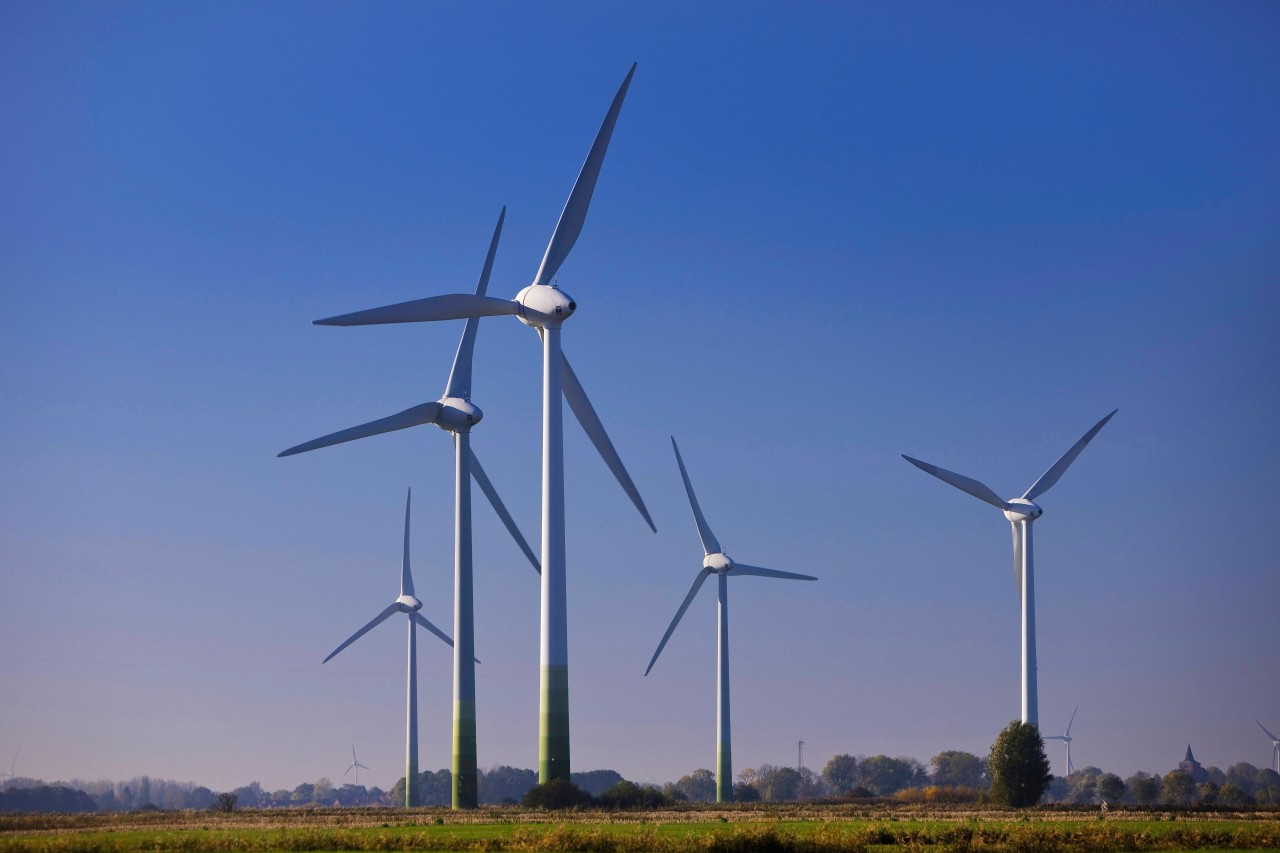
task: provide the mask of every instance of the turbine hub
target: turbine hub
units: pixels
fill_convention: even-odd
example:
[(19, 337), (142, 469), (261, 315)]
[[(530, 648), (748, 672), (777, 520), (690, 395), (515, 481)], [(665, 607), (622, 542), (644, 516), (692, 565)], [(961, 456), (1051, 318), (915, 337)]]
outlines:
[(403, 612), (412, 612), (420, 610), (423, 606), (422, 602), (412, 595), (405, 594), (398, 597), (396, 602), (400, 607)]
[(440, 400), (442, 407), (436, 421), (436, 425), (443, 430), (454, 433), (465, 433), (482, 419), (483, 413), (480, 409), (469, 401), (458, 397), (445, 397)]
[(517, 316), (522, 323), (536, 328), (557, 327), (576, 310), (576, 303), (566, 294), (554, 286), (531, 284), (518, 293), (515, 300), (527, 311), (522, 311)]
[(1004, 512), (1007, 519), (1014, 523), (1025, 521), (1030, 522), (1036, 520), (1043, 514), (1043, 510), (1037, 504), (1022, 498), (1017, 498), (1009, 501), (1010, 508)]
[(734, 566), (734, 562), (728, 555), (721, 552), (707, 555), (704, 559), (703, 566), (718, 574), (722, 574), (728, 571)]

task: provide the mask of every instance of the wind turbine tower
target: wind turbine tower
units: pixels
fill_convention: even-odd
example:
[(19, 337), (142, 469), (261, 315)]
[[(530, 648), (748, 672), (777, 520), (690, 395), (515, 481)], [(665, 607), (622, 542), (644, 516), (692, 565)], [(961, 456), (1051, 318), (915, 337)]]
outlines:
[(1086, 446), (1118, 410), (1113, 410), (1093, 427), (1018, 498), (1007, 501), (981, 482), (904, 455), (905, 459), (920, 469), (1001, 510), (1012, 525), (1015, 573), (1022, 610), (1021, 629), (1022, 649), (1021, 664), (1022, 722), (1038, 726), (1038, 706), (1036, 672), (1036, 651), (1032, 533), (1032, 523), (1043, 515), (1043, 509), (1032, 501), (1052, 487)]
[(404, 543), (402, 567), (401, 594), (396, 600), (341, 644), (321, 662), (326, 663), (370, 630), (397, 613), (407, 614), (408, 634), (407, 706), (405, 801), (406, 808), (418, 806), (417, 728), (416, 627), (420, 625), (452, 647), (453, 641), (418, 612), (424, 604), (415, 596), (410, 567), (409, 550), (409, 529), (411, 489), (406, 500)]
[(359, 325), (431, 321), (511, 315), (538, 332), (543, 347), (542, 398), (543, 406), (540, 685), (539, 736), (539, 782), (570, 778), (570, 759), (562, 394), (587, 435), (651, 529), (656, 529), (642, 500), (561, 348), (561, 326), (575, 313), (578, 304), (558, 287), (557, 274), (580, 234), (616, 121), (635, 69), (634, 63), (612, 102), (565, 205), (533, 282), (509, 300), (468, 293), (436, 296), (314, 321), (322, 325)]
[(718, 582), (717, 616), (718, 657), (716, 794), (718, 802), (733, 802), (730, 712), (728, 618), (728, 577), (756, 576), (813, 581), (817, 577), (757, 567), (735, 562), (726, 554), (704, 518), (674, 438), (673, 447), (704, 551), (703, 566), (657, 647), (644, 674), (648, 675), (678, 624), (705, 581), (713, 574)]

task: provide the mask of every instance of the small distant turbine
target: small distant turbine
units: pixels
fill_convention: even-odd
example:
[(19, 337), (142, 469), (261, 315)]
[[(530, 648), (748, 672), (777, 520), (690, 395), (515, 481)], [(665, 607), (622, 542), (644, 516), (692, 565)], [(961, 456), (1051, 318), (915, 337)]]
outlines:
[(1067, 775), (1074, 773), (1074, 767), (1071, 758), (1071, 746), (1072, 738), (1070, 734), (1071, 727), (1078, 709), (1078, 705), (1072, 714), (1064, 735), (1055, 735), (1051, 736), (1047, 735), (1042, 738), (1045, 740), (1060, 740), (1064, 742), (1066, 746)]
[(718, 716), (716, 778), (716, 802), (733, 802), (730, 715), (727, 580), (729, 576), (758, 576), (813, 581), (816, 577), (735, 563), (723, 550), (706, 522), (698, 503), (674, 438), (673, 447), (704, 551), (703, 567), (696, 577), (691, 588), (661, 640), (645, 672), (648, 675), (676, 627), (706, 579), (714, 574), (718, 579), (718, 689), (717, 696)]
[(358, 769), (370, 769), (358, 761), (354, 747), (352, 744), (352, 762), (344, 772), (343, 777), (344, 778), (354, 770), (355, 771), (354, 780), (355, 785), (359, 785), (358, 776)]
[(418, 806), (417, 721), (417, 686), (416, 671), (417, 661), (415, 628), (419, 624), (452, 648), (453, 640), (419, 613), (424, 604), (415, 596), (410, 567), (409, 550), (410, 537), (409, 532), (411, 489), (406, 499), (405, 525), (401, 589), (401, 595), (372, 620), (342, 643), (321, 662), (326, 663), (373, 628), (397, 613), (405, 613), (408, 617), (407, 723), (405, 807)]
[(1263, 726), (1260, 721), (1256, 721), (1260, 727), (1271, 741), (1273, 750), (1273, 770), (1280, 774), (1280, 738), (1278, 738)]
[(15, 777), (16, 758), (17, 758), (20, 750), (15, 750), (15, 754), (11, 762), (11, 766), (7, 772), (0, 774), (0, 778), (11, 779)]
[(1006, 501), (984, 484), (973, 479), (921, 461), (903, 454), (903, 458), (920, 469), (969, 494), (1002, 510), (1012, 526), (1016, 582), (1022, 607), (1021, 633), (1022, 643), (1022, 722), (1038, 726), (1038, 702), (1036, 672), (1036, 651), (1032, 546), (1032, 524), (1044, 511), (1032, 501), (1052, 487), (1086, 446), (1118, 410), (1113, 410), (1091, 429), (1030, 486), (1022, 497)]

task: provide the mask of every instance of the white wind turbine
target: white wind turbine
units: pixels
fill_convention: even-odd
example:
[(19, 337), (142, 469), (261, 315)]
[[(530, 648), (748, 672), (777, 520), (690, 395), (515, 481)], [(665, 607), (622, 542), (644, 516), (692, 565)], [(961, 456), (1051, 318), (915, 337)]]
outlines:
[(1256, 721), (1260, 727), (1271, 741), (1273, 750), (1273, 770), (1280, 774), (1280, 740), (1262, 725), (1260, 721)]
[(1015, 569), (1015, 576), (1022, 608), (1021, 632), (1022, 642), (1022, 722), (1038, 725), (1038, 705), (1036, 675), (1036, 648), (1034, 616), (1034, 590), (1032, 548), (1032, 524), (1044, 512), (1033, 500), (1052, 487), (1084, 448), (1118, 410), (1113, 410), (1084, 435), (1077, 443), (1060, 458), (1019, 498), (1005, 501), (987, 486), (975, 480), (904, 455), (905, 459), (922, 470), (1002, 510), (1012, 525)]
[(360, 769), (370, 769), (366, 766), (359, 762), (353, 744), (352, 746), (352, 762), (344, 772), (343, 777), (344, 778), (354, 770), (355, 771), (354, 780), (355, 785), (359, 785), (358, 778), (359, 780), (358, 771)]
[(401, 594), (395, 601), (331, 652), (321, 663), (326, 663), (366, 633), (398, 612), (408, 615), (407, 723), (405, 807), (414, 807), (418, 805), (417, 723), (416, 626), (421, 625), (451, 647), (455, 644), (448, 636), (421, 615), (422, 602), (416, 598), (410, 569), (409, 548), (410, 537), (409, 530), (411, 489), (406, 498), (404, 545), (402, 565)]
[(1074, 767), (1071, 758), (1071, 745), (1072, 739), (1070, 732), (1078, 707), (1077, 705), (1070, 719), (1064, 735), (1047, 735), (1042, 738), (1045, 740), (1060, 740), (1064, 742), (1066, 747), (1066, 753), (1067, 775), (1074, 773)]
[(704, 551), (703, 566), (657, 647), (645, 672), (647, 676), (681, 619), (707, 578), (714, 574), (718, 580), (718, 655), (716, 796), (719, 803), (733, 801), (730, 714), (727, 579), (731, 576), (758, 576), (800, 580), (817, 580), (813, 576), (767, 569), (734, 562), (723, 550), (703, 516), (674, 438), (672, 444)]
[(540, 689), (539, 740), (539, 781), (570, 777), (570, 762), (567, 639), (562, 394), (600, 455), (652, 530), (656, 529), (640, 496), (581, 385), (562, 352), (560, 339), (561, 325), (576, 311), (577, 304), (555, 284), (555, 276), (580, 234), (614, 126), (636, 67), (634, 63), (612, 102), (557, 223), (534, 281), (509, 300), (470, 294), (451, 294), (420, 299), (314, 321), (321, 325), (343, 326), (448, 320), (510, 314), (539, 332), (543, 349), (543, 401)]
[[(484, 415), (471, 401), (472, 363), (479, 318), (474, 316), (466, 322), (444, 393), (437, 402), (422, 404), (390, 416), (301, 444), (279, 453), (282, 457), (424, 424), (432, 424), (453, 435), (455, 450), (455, 530), (454, 671), (453, 696), (454, 712), (452, 782), (452, 804), (454, 808), (476, 808), (478, 804), (478, 783), (474, 652), (473, 565), (470, 485), (473, 477), (535, 570), (539, 569), (538, 560), (520, 532), (470, 446), (470, 431)], [(500, 213), (476, 290), (477, 297), (485, 296), (506, 212), (505, 207)]]

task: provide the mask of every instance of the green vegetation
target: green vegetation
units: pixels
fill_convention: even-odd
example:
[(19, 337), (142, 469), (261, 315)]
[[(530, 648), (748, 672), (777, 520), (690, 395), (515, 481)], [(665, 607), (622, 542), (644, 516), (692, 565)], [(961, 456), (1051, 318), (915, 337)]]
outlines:
[(729, 853), (760, 850), (817, 853), (918, 848), (949, 850), (1087, 853), (1116, 851), (1280, 849), (1280, 812), (1270, 811), (1200, 813), (1190, 810), (1164, 812), (1042, 808), (1014, 812), (991, 809), (949, 808), (760, 805), (747, 807), (669, 809), (661, 812), (588, 811), (557, 814), (493, 807), (461, 814), (438, 808), (395, 812), (377, 809), (255, 810), (97, 815), (41, 815), (0, 817), (0, 853), (226, 853), (230, 851), (366, 851), (389, 850), (462, 851), (635, 851)]
[(1053, 779), (1041, 736), (1036, 725), (1013, 720), (998, 736), (992, 747), (988, 763), (991, 796), (994, 802), (1018, 808), (1036, 805), (1045, 793)]

